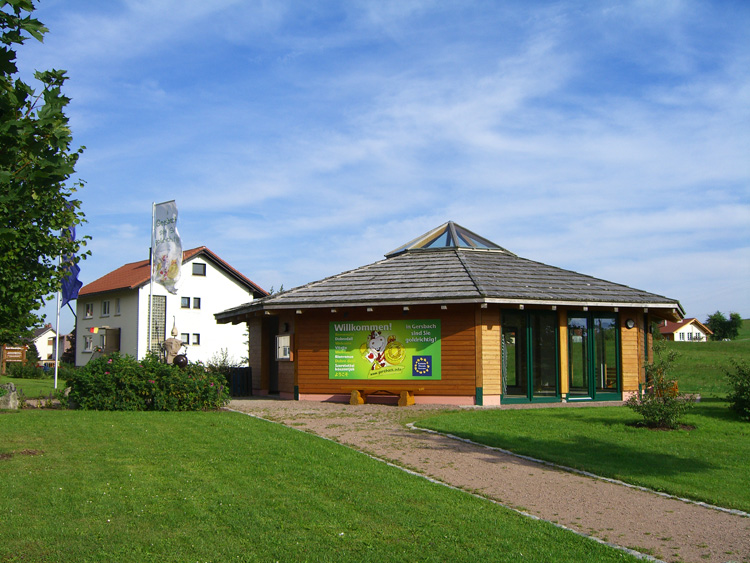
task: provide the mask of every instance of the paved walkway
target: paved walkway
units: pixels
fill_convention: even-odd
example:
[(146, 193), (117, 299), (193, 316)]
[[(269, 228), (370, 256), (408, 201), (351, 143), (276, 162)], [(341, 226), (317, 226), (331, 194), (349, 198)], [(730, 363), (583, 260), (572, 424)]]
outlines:
[(355, 406), (341, 404), (251, 399), (232, 401), (228, 407), (335, 440), (448, 484), (487, 496), (507, 506), (611, 543), (636, 550), (669, 562), (750, 562), (750, 518), (710, 508), (626, 486), (565, 471), (511, 455), (501, 451), (435, 434), (408, 428), (403, 424), (439, 407), (418, 405), (407, 408), (370, 404)]

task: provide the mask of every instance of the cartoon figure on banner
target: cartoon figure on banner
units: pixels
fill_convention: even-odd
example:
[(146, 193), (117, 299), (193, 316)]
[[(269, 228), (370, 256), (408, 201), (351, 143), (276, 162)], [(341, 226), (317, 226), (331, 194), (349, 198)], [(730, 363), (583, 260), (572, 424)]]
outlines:
[(170, 261), (168, 255), (162, 255), (154, 262), (154, 280), (159, 283), (163, 283), (167, 281), (174, 281), (179, 271), (179, 266), (176, 259), (174, 258)]
[(367, 345), (367, 352), (366, 357), (371, 363), (371, 371), (380, 369), (386, 365), (384, 354), (387, 343), (386, 339), (380, 331), (372, 331), (368, 337), (366, 345)]
[(367, 338), (366, 342), (362, 344), (361, 349), (364, 357), (371, 362), (371, 371), (376, 371), (389, 365), (396, 365), (402, 362), (405, 356), (405, 350), (402, 344), (396, 340), (396, 337), (392, 335), (386, 339), (380, 331), (372, 331)]

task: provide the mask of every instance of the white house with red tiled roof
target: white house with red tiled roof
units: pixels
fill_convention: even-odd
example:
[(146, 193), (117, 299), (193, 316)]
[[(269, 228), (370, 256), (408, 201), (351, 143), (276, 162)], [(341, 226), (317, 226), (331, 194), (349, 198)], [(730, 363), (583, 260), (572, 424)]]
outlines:
[[(188, 344), (187, 354), (190, 361), (208, 361), (224, 349), (230, 357), (239, 360), (248, 354), (244, 325), (218, 325), (213, 315), (242, 300), (250, 300), (267, 295), (266, 291), (239, 272), (206, 247), (202, 246), (184, 252), (181, 275), (176, 296), (171, 294), (161, 285), (153, 283), (153, 309), (151, 349), (156, 350), (165, 339), (170, 337), (173, 327), (177, 328), (179, 339)], [(149, 349), (150, 265), (149, 259), (127, 264), (82, 287), (77, 300), (77, 330), (76, 365), (85, 365), (98, 350), (105, 352), (117, 351), (142, 359)]]
[(660, 333), (666, 340), (681, 342), (706, 342), (709, 336), (713, 334), (711, 330), (695, 318), (687, 318), (678, 322), (666, 321), (662, 321), (659, 326)]

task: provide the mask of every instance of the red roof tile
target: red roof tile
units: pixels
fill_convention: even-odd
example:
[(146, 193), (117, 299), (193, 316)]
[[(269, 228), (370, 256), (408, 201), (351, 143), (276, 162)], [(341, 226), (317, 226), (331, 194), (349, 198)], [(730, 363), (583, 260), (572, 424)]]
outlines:
[(659, 325), (659, 330), (661, 334), (671, 334), (675, 332), (686, 325), (694, 323), (704, 332), (708, 334), (714, 334), (711, 330), (695, 318), (686, 318), (679, 322), (664, 321), (664, 323)]
[[(150, 263), (148, 259), (126, 264), (115, 270), (82, 287), (79, 292), (80, 296), (125, 289), (136, 289), (150, 282)], [(183, 251), (183, 263), (199, 255), (204, 255), (260, 296), (268, 295), (268, 293), (211, 251), (205, 246)]]

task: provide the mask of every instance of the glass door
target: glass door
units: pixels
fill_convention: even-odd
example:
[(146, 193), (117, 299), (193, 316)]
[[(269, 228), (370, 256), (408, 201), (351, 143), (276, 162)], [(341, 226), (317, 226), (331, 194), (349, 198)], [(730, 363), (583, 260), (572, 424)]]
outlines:
[(571, 399), (578, 398), (592, 398), (589, 382), (589, 358), (588, 335), (588, 316), (568, 316), (568, 357), (569, 395)]
[(503, 315), (501, 340), (502, 350), (502, 402), (559, 401), (558, 374), (558, 334), (556, 313), (547, 311), (506, 311)]
[(620, 399), (619, 333), (616, 314), (606, 313), (571, 313), (568, 318), (568, 354), (569, 400), (597, 399), (602, 400)]
[(514, 312), (505, 313), (503, 321), (502, 337), (502, 361), (503, 365), (502, 392), (503, 397), (511, 397), (526, 398), (528, 394), (528, 389), (526, 359), (526, 320), (525, 315)]
[(595, 388), (595, 396), (601, 400), (606, 394), (619, 393), (619, 341), (617, 327), (617, 320), (615, 315), (598, 314), (592, 316), (594, 332), (592, 336), (594, 352)]

